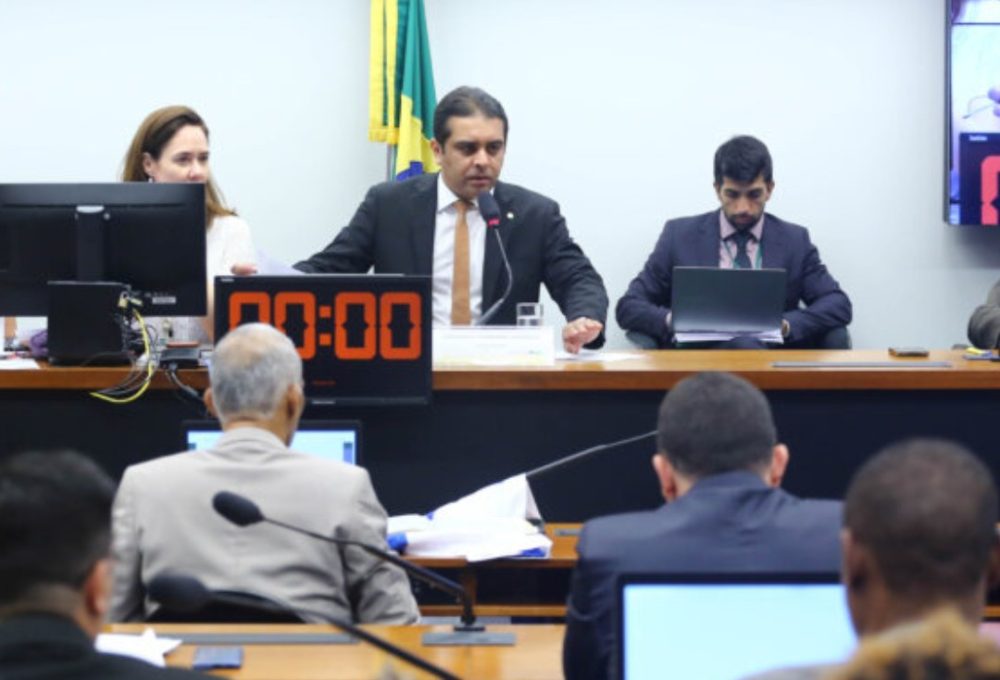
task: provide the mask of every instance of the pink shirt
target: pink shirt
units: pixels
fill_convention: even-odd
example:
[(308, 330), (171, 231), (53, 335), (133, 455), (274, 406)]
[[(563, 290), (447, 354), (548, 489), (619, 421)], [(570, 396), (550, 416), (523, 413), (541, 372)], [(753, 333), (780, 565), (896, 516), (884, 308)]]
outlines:
[[(737, 253), (737, 244), (732, 240), (726, 239), (737, 231), (725, 216), (724, 212), (720, 210), (719, 214), (720, 228), (719, 268), (734, 268), (734, 260)], [(747, 242), (747, 252), (752, 268), (760, 268), (760, 263), (757, 258), (760, 245), (764, 218), (763, 214), (750, 230), (751, 237)]]

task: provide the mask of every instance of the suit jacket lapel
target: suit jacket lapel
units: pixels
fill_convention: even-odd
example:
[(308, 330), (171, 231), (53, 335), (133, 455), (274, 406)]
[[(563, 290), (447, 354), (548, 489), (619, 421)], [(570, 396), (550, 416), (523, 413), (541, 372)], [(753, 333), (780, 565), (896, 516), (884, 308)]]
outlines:
[(720, 224), (719, 211), (714, 211), (706, 215), (699, 225), (697, 241), (697, 259), (696, 266), (709, 267), (717, 267), (719, 263), (720, 237)]
[(762, 264), (763, 268), (785, 268), (785, 255), (786, 245), (781, 231), (770, 216), (765, 215), (761, 238), (762, 258)]
[(433, 258), (437, 205), (437, 188), (438, 174), (429, 174), (412, 181), (414, 193), (410, 206), (412, 213), (404, 218), (410, 221), (412, 226), (410, 234), (413, 259), (415, 266), (413, 270), (419, 274), (428, 275), (433, 275)]
[[(488, 229), (486, 236), (483, 271), (483, 281), (482, 306), (484, 311), (494, 302), (505, 287), (506, 282), (501, 253), (495, 237)], [(505, 248), (509, 251), (508, 244), (518, 216), (511, 199), (507, 197), (502, 184), (498, 181), (493, 192), (501, 213), (499, 228), (500, 236)], [(513, 215), (513, 219), (508, 218)]]

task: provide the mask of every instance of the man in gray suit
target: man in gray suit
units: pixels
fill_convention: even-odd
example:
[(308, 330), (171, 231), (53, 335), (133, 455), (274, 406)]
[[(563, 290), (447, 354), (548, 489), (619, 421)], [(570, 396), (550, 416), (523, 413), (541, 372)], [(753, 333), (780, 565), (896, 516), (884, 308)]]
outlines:
[(233, 590), (262, 595), (294, 609), (313, 611), (318, 622), (325, 616), (362, 622), (402, 624), (415, 622), (419, 615), (404, 572), (353, 547), (342, 548), (266, 524), (238, 528), (214, 512), (211, 499), (219, 490), (230, 490), (250, 497), (271, 517), (324, 534), (374, 545), (385, 549), (386, 516), (364, 469), (339, 462), (319, 459), (288, 449), (304, 407), (301, 361), (290, 340), (271, 326), (249, 323), (230, 332), (216, 347), (209, 373), (211, 386), (204, 396), (207, 406), (220, 419), (224, 432), (216, 445), (208, 450), (183, 452), (129, 467), (122, 478), (113, 511), (115, 571), (111, 616), (114, 621), (135, 620), (151, 614), (157, 606), (146, 598), (146, 585), (158, 575), (173, 571), (193, 575), (213, 590)]
[(563, 669), (568, 680), (607, 678), (613, 661), (615, 588), (618, 575), (706, 572), (835, 572), (839, 565), (840, 502), (800, 499), (778, 488), (789, 460), (789, 449), (779, 442), (766, 396), (744, 379), (725, 373), (702, 373), (682, 381), (668, 392), (660, 408), (658, 420), (658, 449), (652, 461), (666, 504), (654, 510), (603, 517), (586, 522), (577, 545), (579, 559), (572, 579), (563, 652)]

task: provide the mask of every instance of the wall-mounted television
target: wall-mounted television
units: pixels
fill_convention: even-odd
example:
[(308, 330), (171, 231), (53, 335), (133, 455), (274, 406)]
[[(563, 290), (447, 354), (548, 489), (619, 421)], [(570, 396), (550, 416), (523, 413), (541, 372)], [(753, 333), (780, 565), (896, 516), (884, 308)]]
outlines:
[(952, 224), (1000, 226), (1000, 0), (946, 0), (948, 60), (947, 73), (948, 166), (946, 172), (946, 198), (945, 219)]

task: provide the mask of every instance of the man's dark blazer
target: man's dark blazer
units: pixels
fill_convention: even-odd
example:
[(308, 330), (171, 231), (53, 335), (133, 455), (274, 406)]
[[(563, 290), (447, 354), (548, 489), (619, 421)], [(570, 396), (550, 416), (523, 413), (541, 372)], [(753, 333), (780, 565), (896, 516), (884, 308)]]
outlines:
[[(550, 199), (515, 185), (498, 182), (493, 192), (501, 211), (499, 232), (510, 261), (514, 280), (512, 292), (490, 323), (514, 324), (516, 303), (537, 301), (542, 282), (567, 319), (585, 317), (606, 323), (608, 298), (601, 278), (580, 248), (571, 238), (557, 204)], [(324, 250), (294, 266), (305, 273), (363, 273), (374, 267), (375, 273), (397, 273), (415, 275), (432, 275), (437, 199), (437, 174), (427, 174), (404, 181), (379, 184), (370, 189), (351, 221)], [(483, 272), (483, 312), (487, 310), (504, 292), (508, 280), (495, 236), (487, 234)]]
[(714, 475), (700, 480), (682, 497), (656, 510), (603, 517), (586, 522), (577, 546), (579, 560), (573, 574), (568, 604), (563, 655), (564, 672), (568, 680), (613, 678), (615, 630), (616, 578), (623, 574), (639, 574), (709, 572), (779, 572), (836, 573), (840, 567), (841, 502), (835, 501), (804, 500), (766, 485), (759, 476), (745, 470)]
[[(765, 213), (761, 242), (763, 267), (786, 269), (787, 281), (784, 318), (790, 325), (790, 334), (784, 341), (790, 345), (801, 345), (851, 321), (852, 307), (850, 300), (820, 260), (817, 248), (811, 243), (807, 229)], [(672, 273), (675, 266), (694, 266), (717, 267), (719, 263), (720, 239), (719, 210), (701, 215), (668, 221), (643, 269), (630, 284), (625, 295), (617, 302), (616, 315), (618, 325), (626, 331), (633, 330), (651, 336), (663, 347), (672, 346), (672, 334), (666, 325), (672, 293)]]
[(0, 678), (7, 680), (162, 680), (206, 679), (204, 675), (192, 671), (159, 668), (139, 660), (116, 655), (97, 652), (91, 639), (71, 620), (51, 614), (17, 615), (0, 622)]

